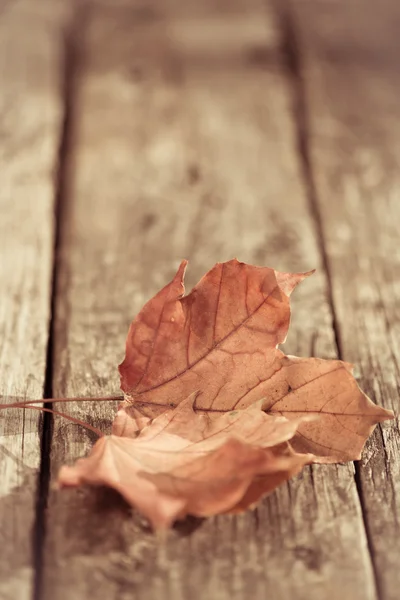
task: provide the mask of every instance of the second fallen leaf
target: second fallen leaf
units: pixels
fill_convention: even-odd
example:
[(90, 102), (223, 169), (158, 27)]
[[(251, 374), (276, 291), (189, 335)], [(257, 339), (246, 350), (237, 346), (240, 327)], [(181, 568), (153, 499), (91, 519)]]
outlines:
[[(312, 456), (295, 453), (287, 443), (293, 436), (300, 422), (265, 415), (259, 402), (246, 410), (229, 412), (215, 419), (193, 412), (193, 396), (175, 408), (165, 413), (143, 428), (139, 435), (124, 437), (116, 434), (100, 438), (87, 458), (78, 460), (73, 467), (64, 466), (59, 473), (59, 483), (61, 487), (70, 487), (86, 483), (94, 485), (107, 485), (119, 491), (129, 503), (139, 509), (150, 521), (155, 528), (168, 528), (173, 521), (186, 515), (206, 516), (227, 512), (238, 512), (251, 506), (263, 496), (300, 471), (305, 464), (312, 461)], [(128, 418), (125, 412), (119, 417), (124, 421)], [(134, 431), (125, 425), (121, 431)]]

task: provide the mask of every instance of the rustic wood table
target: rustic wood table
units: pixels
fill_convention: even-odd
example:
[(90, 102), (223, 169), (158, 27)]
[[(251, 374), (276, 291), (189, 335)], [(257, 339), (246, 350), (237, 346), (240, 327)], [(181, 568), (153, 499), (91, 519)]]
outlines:
[[(285, 351), (305, 356), (340, 357), (356, 363), (362, 388), (377, 402), (398, 412), (400, 348), (400, 4), (395, 0), (269, 0), (95, 0), (0, 0), (0, 390), (3, 400), (116, 395), (120, 386), (116, 365), (122, 360), (128, 324), (143, 303), (170, 279), (181, 258), (189, 258), (188, 288), (216, 262), (232, 258), (285, 270), (318, 270), (294, 295), (292, 325)], [(86, 453), (95, 439), (89, 432), (62, 419), (29, 410), (7, 410), (0, 414), (0, 600), (173, 599), (258, 600), (398, 600), (400, 585), (400, 438), (396, 420), (377, 427), (359, 464), (313, 466), (244, 515), (184, 520), (162, 539), (152, 533), (143, 519), (111, 491), (86, 489), (57, 492), (53, 485), (60, 465)], [(115, 403), (68, 404), (65, 410), (107, 431), (115, 409)]]

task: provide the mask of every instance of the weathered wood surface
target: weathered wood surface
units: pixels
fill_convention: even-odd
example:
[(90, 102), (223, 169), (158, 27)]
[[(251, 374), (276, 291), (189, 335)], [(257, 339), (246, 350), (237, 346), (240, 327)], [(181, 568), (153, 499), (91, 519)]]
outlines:
[[(396, 380), (398, 369), (396, 278), (399, 274), (396, 224), (400, 210), (396, 190), (398, 155), (396, 40), (397, 7), (385, 1), (382, 10), (368, 1), (368, 13), (359, 2), (276, 2), (252, 1), (106, 0), (70, 3), (76, 13), (67, 42), (67, 64), (61, 67), (61, 4), (20, 2), (0, 4), (1, 77), (6, 81), (12, 103), (1, 89), (0, 107), (8, 136), (0, 171), (0, 241), (9, 260), (0, 265), (2, 345), (0, 383), (8, 396), (43, 396), (46, 344), (50, 332), (53, 351), (48, 363), (48, 390), (56, 396), (105, 396), (118, 394), (117, 364), (122, 360), (128, 323), (145, 301), (170, 278), (182, 257), (189, 258), (188, 289), (213, 263), (233, 257), (283, 270), (319, 270), (295, 292), (293, 321), (285, 351), (302, 355), (335, 356), (337, 351), (359, 365), (363, 387), (379, 402), (398, 411)], [(0, 501), (2, 552), (0, 598), (83, 599), (93, 595), (110, 598), (263, 598), (393, 600), (397, 595), (399, 465), (398, 431), (392, 424), (378, 429), (355, 476), (353, 465), (315, 466), (276, 492), (254, 511), (240, 516), (184, 521), (163, 540), (151, 534), (144, 521), (114, 493), (104, 490), (44, 491), (35, 513), (39, 443), (37, 417), (10, 411), (1, 451), (10, 450), (14, 459), (2, 458), (2, 486), (9, 485)], [(43, 461), (41, 478), (55, 480), (60, 465), (88, 451), (95, 439), (82, 429), (58, 418), (54, 420), (50, 474), (48, 461)], [(51, 212), (56, 203), (54, 172), (57, 145), (61, 143), (60, 199), (53, 323), (49, 327), (53, 232)], [(106, 430), (115, 412), (113, 403), (70, 404), (65, 410)], [(36, 588), (32, 588), (31, 535), (44, 543), (35, 548)], [(68, 114), (66, 136), (60, 140), (61, 100)], [(64, 76), (65, 97), (61, 99), (59, 81)]]
[[(397, 2), (387, 2), (320, 3), (306, 2), (291, 3), (295, 13), (294, 25), (298, 32), (298, 50), (303, 57), (304, 95), (309, 119), (304, 132), (307, 137), (325, 248), (329, 268), (341, 355), (358, 365), (362, 386), (377, 402), (399, 413), (400, 317), (399, 307), (400, 263), (399, 238), (400, 208), (400, 73), (399, 69), (400, 41), (398, 35), (400, 23), (400, 8)], [(400, 578), (400, 440), (398, 423), (381, 425), (369, 443), (359, 470), (360, 487), (379, 597), (383, 600), (395, 600), (399, 596)]]
[[(189, 257), (188, 287), (216, 262), (237, 255), (243, 260), (288, 269), (320, 268), (318, 274), (298, 291), (288, 351), (329, 357), (335, 354), (326, 280), (296, 148), (296, 127), (291, 115), (292, 96), (283, 62), (280, 31), (272, 13), (260, 3), (209, 3), (205, 6), (159, 3), (145, 9), (133, 5), (93, 7), (79, 21), (75, 53), (78, 69), (73, 86), (73, 115), (63, 216), (55, 335), (54, 394), (67, 396), (115, 394), (119, 385), (116, 365), (122, 360), (128, 323), (146, 299), (170, 278), (182, 257)], [(172, 596), (202, 598), (263, 598), (273, 590), (274, 598), (353, 598), (357, 592), (364, 598), (376, 598), (360, 505), (351, 465), (313, 468), (265, 501), (253, 514), (182, 523), (164, 540), (159, 540), (110, 492), (83, 490), (51, 494), (47, 518), (42, 587), (45, 599), (83, 598), (100, 593), (108, 598)], [(53, 480), (61, 463), (87, 451), (94, 440), (84, 431), (56, 418), (51, 458)], [(69, 406), (69, 411), (105, 428), (114, 414), (112, 405)]]
[[(43, 397), (50, 312), (53, 253), (53, 207), (63, 101), (60, 93), (59, 80), (61, 36), (60, 32), (61, 14), (54, 5), (50, 16), (46, 13), (50, 3), (39, 2), (34, 11), (30, 2), (21, 0), (13, 3), (0, 3), (0, 292), (0, 403)], [(0, 412), (0, 599), (30, 599), (33, 593), (35, 556), (39, 540), (35, 514), (39, 481), (40, 447), (39, 421), (38, 412), (9, 410)]]

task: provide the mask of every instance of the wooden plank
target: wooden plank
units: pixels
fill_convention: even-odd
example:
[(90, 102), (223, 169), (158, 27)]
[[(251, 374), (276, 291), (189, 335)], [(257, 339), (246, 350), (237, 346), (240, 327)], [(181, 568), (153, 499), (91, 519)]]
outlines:
[[(384, 2), (377, 5), (372, 2), (320, 3), (304, 1), (293, 5), (304, 61), (305, 94), (309, 111), (308, 138), (329, 267), (341, 349), (344, 358), (358, 364), (362, 386), (377, 402), (399, 413), (400, 334), (398, 306), (400, 269), (398, 225), (400, 221), (399, 177), (400, 167), (400, 75), (398, 67), (400, 10), (397, 2)], [(393, 600), (398, 597), (400, 574), (398, 567), (400, 552), (400, 440), (398, 424), (393, 422), (380, 425), (369, 445), (359, 468), (360, 488), (380, 599)]]
[[(55, 178), (63, 103), (59, 93), (60, 51), (60, 11), (47, 16), (48, 3), (39, 1), (34, 9), (29, 1), (20, 0), (12, 3), (0, 3), (0, 116), (1, 120), (0, 181), (0, 340), (0, 394), (2, 403), (43, 397), (50, 310), (53, 251), (53, 208), (55, 196)], [(8, 409), (0, 414), (0, 597), (5, 600), (31, 598), (34, 581), (35, 545), (35, 520), (40, 444), (38, 412)]]
[[(319, 266), (320, 272), (296, 293), (294, 319), (286, 350), (304, 355), (334, 356), (334, 346), (325, 276), (301, 179), (290, 105), (290, 92), (282, 66), (278, 30), (271, 16), (258, 2), (235, 3), (235, 11), (227, 10), (228, 2), (208, 2), (208, 13), (192, 2), (181, 6), (155, 2), (144, 17), (136, 5), (92, 7), (85, 29), (80, 32), (79, 71), (76, 76), (72, 158), (63, 225), (60, 283), (57, 298), (57, 324), (54, 389), (57, 396), (114, 395), (120, 385), (116, 365), (122, 360), (128, 324), (145, 300), (170, 278), (182, 256), (189, 258), (188, 289), (215, 262), (236, 256), (245, 261), (300, 271)], [(351, 465), (308, 468), (299, 478), (264, 501), (258, 510), (240, 516), (188, 521), (178, 526), (162, 541), (151, 533), (141, 518), (109, 491), (81, 490), (50, 494), (42, 598), (57, 600), (73, 597), (78, 600), (99, 594), (110, 599), (131, 597), (262, 598), (272, 589), (276, 599), (355, 598), (375, 599), (375, 594), (365, 534)], [(84, 431), (56, 418), (52, 454), (53, 480), (61, 464), (87, 452), (94, 440)], [(73, 414), (105, 428), (114, 414), (112, 406), (99, 403), (69, 406)], [(223, 21), (234, 34), (222, 44), (210, 23)]]

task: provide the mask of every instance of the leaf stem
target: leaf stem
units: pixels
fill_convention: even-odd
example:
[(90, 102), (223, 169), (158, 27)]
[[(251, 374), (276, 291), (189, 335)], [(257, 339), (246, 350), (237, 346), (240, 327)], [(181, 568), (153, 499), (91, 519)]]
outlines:
[[(49, 408), (43, 407), (33, 406), (29, 404), (24, 404), (23, 408), (35, 410), (43, 412), (48, 412), (54, 415), (56, 415), (66, 419), (76, 424), (80, 425), (93, 432), (99, 437), (103, 437), (104, 435), (102, 431), (95, 427), (79, 419), (67, 414), (59, 412)], [(3, 408), (8, 405), (0, 405), (0, 408)]]
[(28, 400), (16, 402), (8, 403), (0, 403), (0, 409), (15, 408), (25, 408), (34, 404), (53, 403), (81, 402), (108, 401), (122, 401), (125, 399), (121, 396), (115, 396), (111, 397), (85, 397), (63, 398), (49, 398), (37, 400)]

